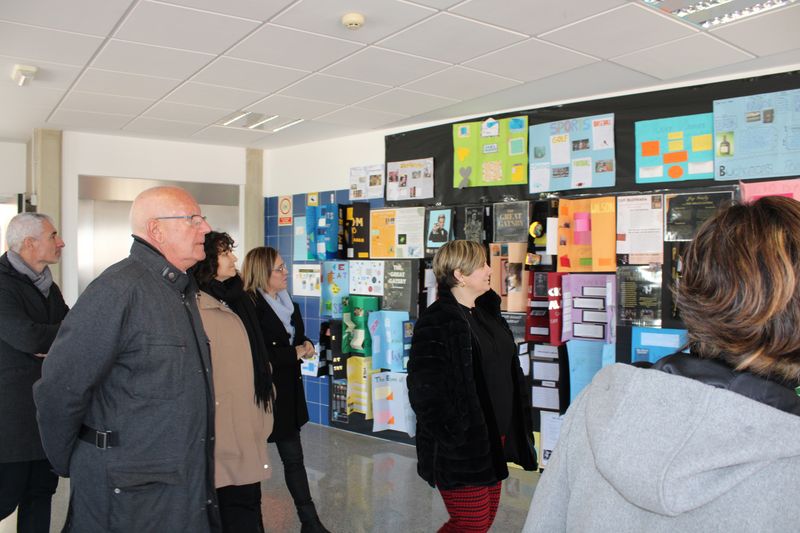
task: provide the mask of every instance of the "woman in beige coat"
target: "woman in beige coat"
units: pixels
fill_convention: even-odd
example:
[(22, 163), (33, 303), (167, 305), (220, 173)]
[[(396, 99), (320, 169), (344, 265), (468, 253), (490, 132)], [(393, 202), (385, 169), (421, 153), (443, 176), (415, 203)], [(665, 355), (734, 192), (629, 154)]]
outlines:
[(234, 241), (225, 233), (211, 232), (205, 236), (206, 259), (193, 267), (193, 274), (201, 290), (198, 303), (203, 325), (210, 342), (216, 405), (215, 426), (215, 482), (224, 532), (238, 533), (263, 532), (260, 482), (270, 476), (266, 441), (273, 428), (272, 406), (274, 397), (269, 361), (252, 302), (245, 294), (235, 267), (236, 258), (232, 251)]

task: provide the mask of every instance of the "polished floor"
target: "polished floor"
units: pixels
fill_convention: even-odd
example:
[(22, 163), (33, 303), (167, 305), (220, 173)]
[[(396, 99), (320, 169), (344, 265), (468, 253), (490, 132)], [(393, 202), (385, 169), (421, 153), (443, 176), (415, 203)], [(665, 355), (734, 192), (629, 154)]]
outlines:
[[(314, 499), (323, 522), (334, 533), (364, 533), (368, 532), (395, 533), (434, 532), (448, 517), (440, 496), (417, 476), (415, 452), (413, 447), (308, 423), (302, 431), (305, 459)], [(506, 533), (519, 532), (525, 520), (532, 495), (539, 475), (513, 468), (509, 479), (504, 480), (500, 506), (492, 531)], [(263, 515), (267, 533), (298, 532), (300, 526), (289, 495), (283, 483), (282, 467), (275, 446), (270, 444), (270, 456), (274, 466), (273, 477), (262, 484)], [(59, 532), (66, 514), (68, 482), (62, 479), (53, 504), (53, 532)], [(0, 522), (0, 533), (16, 532), (14, 517)]]

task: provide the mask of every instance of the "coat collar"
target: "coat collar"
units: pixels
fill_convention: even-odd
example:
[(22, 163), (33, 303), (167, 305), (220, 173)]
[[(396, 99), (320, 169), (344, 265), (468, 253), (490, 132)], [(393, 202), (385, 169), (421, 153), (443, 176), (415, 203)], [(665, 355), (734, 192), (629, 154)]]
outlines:
[[(495, 315), (500, 313), (500, 305), (501, 299), (494, 290), (490, 289), (488, 291), (477, 298), (475, 302), (476, 307), (486, 311), (491, 314)], [(455, 306), (459, 305), (450, 288), (445, 285), (440, 284), (438, 287), (438, 300), (442, 305), (451, 306)]]
[(139, 237), (134, 235), (134, 239), (130, 252), (131, 257), (142, 264), (149, 270), (162, 279), (180, 293), (197, 293), (196, 285), (191, 277), (186, 273), (181, 271), (167, 261), (163, 255), (151, 245)]
[(206, 310), (211, 310), (215, 309), (224, 311), (229, 312), (233, 312), (225, 303), (202, 290), (198, 292), (198, 305), (199, 309)]

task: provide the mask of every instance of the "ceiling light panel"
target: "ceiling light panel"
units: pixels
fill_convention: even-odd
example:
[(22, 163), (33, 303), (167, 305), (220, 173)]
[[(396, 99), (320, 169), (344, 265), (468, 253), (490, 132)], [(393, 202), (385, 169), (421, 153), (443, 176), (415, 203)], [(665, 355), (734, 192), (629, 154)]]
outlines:
[(707, 29), (713, 28), (752, 16), (772, 11), (795, 3), (798, 0), (764, 0), (760, 1), (748, 0), (640, 0), (645, 4), (656, 8), (677, 18)]

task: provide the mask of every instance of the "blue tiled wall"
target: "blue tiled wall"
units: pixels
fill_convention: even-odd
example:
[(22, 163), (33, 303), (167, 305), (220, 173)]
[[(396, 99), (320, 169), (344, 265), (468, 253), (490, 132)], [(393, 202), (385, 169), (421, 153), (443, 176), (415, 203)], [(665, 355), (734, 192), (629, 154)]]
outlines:
[[(278, 226), (278, 196), (265, 198), (265, 244), (278, 249), (289, 270), (289, 292), (292, 293), (292, 278), (291, 274), (293, 262), (293, 226)], [(329, 425), (329, 375), (317, 378), (303, 376), (310, 420), (314, 423)], [(319, 297), (298, 296), (292, 298), (299, 306), (304, 319), (306, 335), (314, 341), (318, 342), (321, 321), (319, 313)], [(324, 191), (319, 193), (319, 203), (350, 203), (348, 189), (334, 191)], [(293, 216), (305, 216), (306, 202), (306, 194), (294, 194), (293, 199)], [(372, 208), (383, 207), (384, 203), (383, 199), (375, 199), (370, 201)]]

